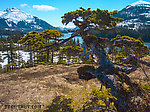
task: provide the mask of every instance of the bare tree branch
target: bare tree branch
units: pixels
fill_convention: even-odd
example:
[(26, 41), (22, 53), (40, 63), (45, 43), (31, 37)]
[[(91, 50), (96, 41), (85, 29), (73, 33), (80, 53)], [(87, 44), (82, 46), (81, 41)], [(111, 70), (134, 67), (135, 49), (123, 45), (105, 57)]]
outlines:
[(147, 66), (150, 66), (150, 63), (142, 60), (139, 60), (139, 63), (141, 63)]

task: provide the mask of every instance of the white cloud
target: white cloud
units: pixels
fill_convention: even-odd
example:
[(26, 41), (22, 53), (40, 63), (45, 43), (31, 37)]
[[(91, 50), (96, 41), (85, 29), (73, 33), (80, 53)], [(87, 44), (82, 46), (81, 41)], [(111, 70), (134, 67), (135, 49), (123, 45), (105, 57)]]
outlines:
[(19, 6), (23, 7), (27, 6), (27, 4), (22, 4)]
[(51, 6), (45, 5), (33, 5), (33, 8), (35, 8), (40, 11), (45, 11), (56, 10), (57, 8)]

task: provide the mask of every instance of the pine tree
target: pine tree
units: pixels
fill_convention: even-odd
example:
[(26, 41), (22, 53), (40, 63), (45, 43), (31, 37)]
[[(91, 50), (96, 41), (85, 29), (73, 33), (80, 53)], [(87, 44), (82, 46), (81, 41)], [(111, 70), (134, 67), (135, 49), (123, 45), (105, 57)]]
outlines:
[(0, 62), (3, 62), (1, 53), (0, 56)]
[[(53, 43), (57, 43), (57, 41), (61, 36), (65, 36), (64, 35), (56, 30), (46, 30), (42, 32), (41, 31), (40, 36), (45, 39), (44, 44), (45, 42), (45, 47), (50, 45)], [(48, 47), (46, 48), (47, 54), (47, 62), (49, 62), (50, 54), (49, 56), (50, 52), (49, 54), (50, 50)], [(53, 63), (54, 51), (56, 51), (54, 50), (58, 48), (54, 48), (52, 50), (51, 48), (51, 52), (52, 56), (51, 59), (51, 63)]]
[(78, 37), (77, 40), (77, 46), (80, 46), (80, 42)]
[(17, 56), (16, 51), (17, 50), (15, 45), (13, 41), (13, 40), (8, 41), (8, 39), (5, 43), (4, 41), (3, 47), (6, 52), (7, 53), (2, 54), (4, 55), (4, 58), (2, 59), (7, 59), (7, 63), (6, 68), (7, 66), (7, 71), (12, 70), (16, 67), (16, 61), (17, 57), (16, 54)]
[[(122, 50), (126, 50), (125, 52), (126, 58), (122, 58), (122, 62), (125, 64), (130, 64), (130, 66), (122, 67), (120, 63), (116, 61), (114, 62), (111, 61), (105, 50), (106, 47), (107, 49), (107, 46), (113, 46), (115, 47), (124, 45), (125, 48), (127, 43), (129, 47), (132, 47), (136, 49), (140, 44), (140, 48), (138, 48), (139, 51), (141, 47), (142, 48), (146, 50), (140, 54), (144, 55), (147, 51), (147, 47), (143, 44), (137, 40), (132, 39), (127, 37), (123, 37), (110, 41), (109, 39), (105, 38), (98, 37), (94, 35), (90, 35), (91, 30), (92, 31), (100, 31), (105, 34), (106, 34), (117, 25), (117, 22), (124, 20), (122, 19), (113, 17), (116, 13), (117, 15), (117, 11), (109, 12), (108, 10), (104, 10), (96, 9), (98, 10), (85, 9), (81, 7), (79, 10), (73, 11), (66, 13), (62, 17), (62, 23), (66, 25), (69, 23), (72, 23), (79, 28), (75, 30), (71, 37), (69, 37), (66, 41), (76, 36), (80, 36), (86, 44), (86, 46), (90, 48), (93, 54), (94, 53), (97, 58), (97, 61), (98, 67), (95, 69), (83, 71), (87, 74), (95, 75), (100, 82), (107, 88), (111, 88), (111, 94), (117, 98), (117, 101), (114, 100), (114, 103), (118, 111), (122, 112), (126, 112), (130, 110), (129, 109), (127, 103), (126, 97), (123, 97), (123, 94), (121, 93), (123, 86), (124, 83), (135, 90), (133, 93), (134, 95), (137, 91), (142, 97), (144, 93), (143, 91), (139, 85), (133, 83), (130, 79), (127, 74), (128, 74), (134, 71), (138, 68), (138, 63), (142, 62), (140, 61), (139, 61), (137, 57), (131, 54), (126, 54), (128, 48)], [(81, 76), (80, 72), (77, 73), (79, 73), (79, 77)], [(120, 82), (122, 82), (122, 84), (120, 87)]]
[(18, 44), (22, 44), (28, 47), (30, 54), (30, 66), (33, 66), (34, 65), (33, 60), (33, 48), (35, 45), (39, 37), (38, 32), (36, 31), (32, 31), (28, 33), (26, 33), (28, 34), (23, 37), (21, 37), (21, 38), (18, 42)]
[(70, 57), (75, 57), (79, 56), (80, 53), (83, 53), (83, 48), (82, 48), (78, 46), (68, 46), (64, 47), (64, 48), (60, 50), (60, 54), (65, 54), (68, 59), (68, 61), (72, 58)]

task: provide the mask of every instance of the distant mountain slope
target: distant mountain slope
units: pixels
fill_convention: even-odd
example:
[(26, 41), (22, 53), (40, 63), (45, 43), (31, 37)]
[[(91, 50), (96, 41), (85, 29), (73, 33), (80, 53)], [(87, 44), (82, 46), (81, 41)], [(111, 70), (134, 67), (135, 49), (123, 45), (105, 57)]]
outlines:
[(110, 31), (109, 31), (107, 35), (104, 35), (103, 33), (95, 31), (91, 32), (92, 35), (95, 35), (99, 37), (103, 37), (111, 39), (112, 38), (116, 37), (118, 35), (124, 35), (129, 36), (135, 38), (142, 37), (142, 38), (145, 42), (149, 42), (150, 44), (150, 2), (148, 2), (140, 0), (127, 6), (120, 11), (117, 12), (119, 13), (114, 16), (116, 17), (125, 19), (123, 21), (117, 24), (117, 27)]
[(124, 8), (120, 11), (118, 13), (116, 16), (117, 17), (122, 18), (125, 20), (117, 25), (120, 26), (130, 29), (134, 29), (136, 30), (141, 28), (143, 29), (147, 29), (145, 28), (150, 27), (150, 2), (148, 2), (140, 0), (141, 1), (138, 1)]
[(54, 27), (43, 20), (38, 18), (39, 17), (36, 17), (26, 13), (25, 12), (20, 10), (16, 8), (11, 8), (6, 9), (2, 11), (0, 11), (0, 27), (1, 29), (10, 30), (19, 30), (25, 32), (33, 30), (43, 30), (47, 29), (56, 30), (61, 30), (58, 28)]

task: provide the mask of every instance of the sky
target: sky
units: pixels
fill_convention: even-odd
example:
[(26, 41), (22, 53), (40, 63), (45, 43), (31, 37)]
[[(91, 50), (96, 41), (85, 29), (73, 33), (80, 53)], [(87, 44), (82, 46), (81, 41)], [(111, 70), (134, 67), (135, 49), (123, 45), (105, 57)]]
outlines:
[[(94, 10), (98, 8), (102, 10), (108, 10), (110, 11), (117, 10), (119, 11), (124, 8), (128, 5), (129, 5), (139, 0), (1, 0), (0, 9), (0, 11), (5, 10), (3, 9), (11, 8), (15, 7), (27, 13), (37, 17), (43, 20), (56, 27), (63, 26), (62, 22), (61, 21), (61, 16), (65, 15), (63, 14), (72, 11), (74, 11), (80, 8), (81, 7), (86, 8), (84, 9), (91, 8), (91, 10)], [(74, 25), (70, 24), (69, 23), (68, 27), (72, 27)], [(150, 0), (146, 0), (144, 1), (150, 2)]]

